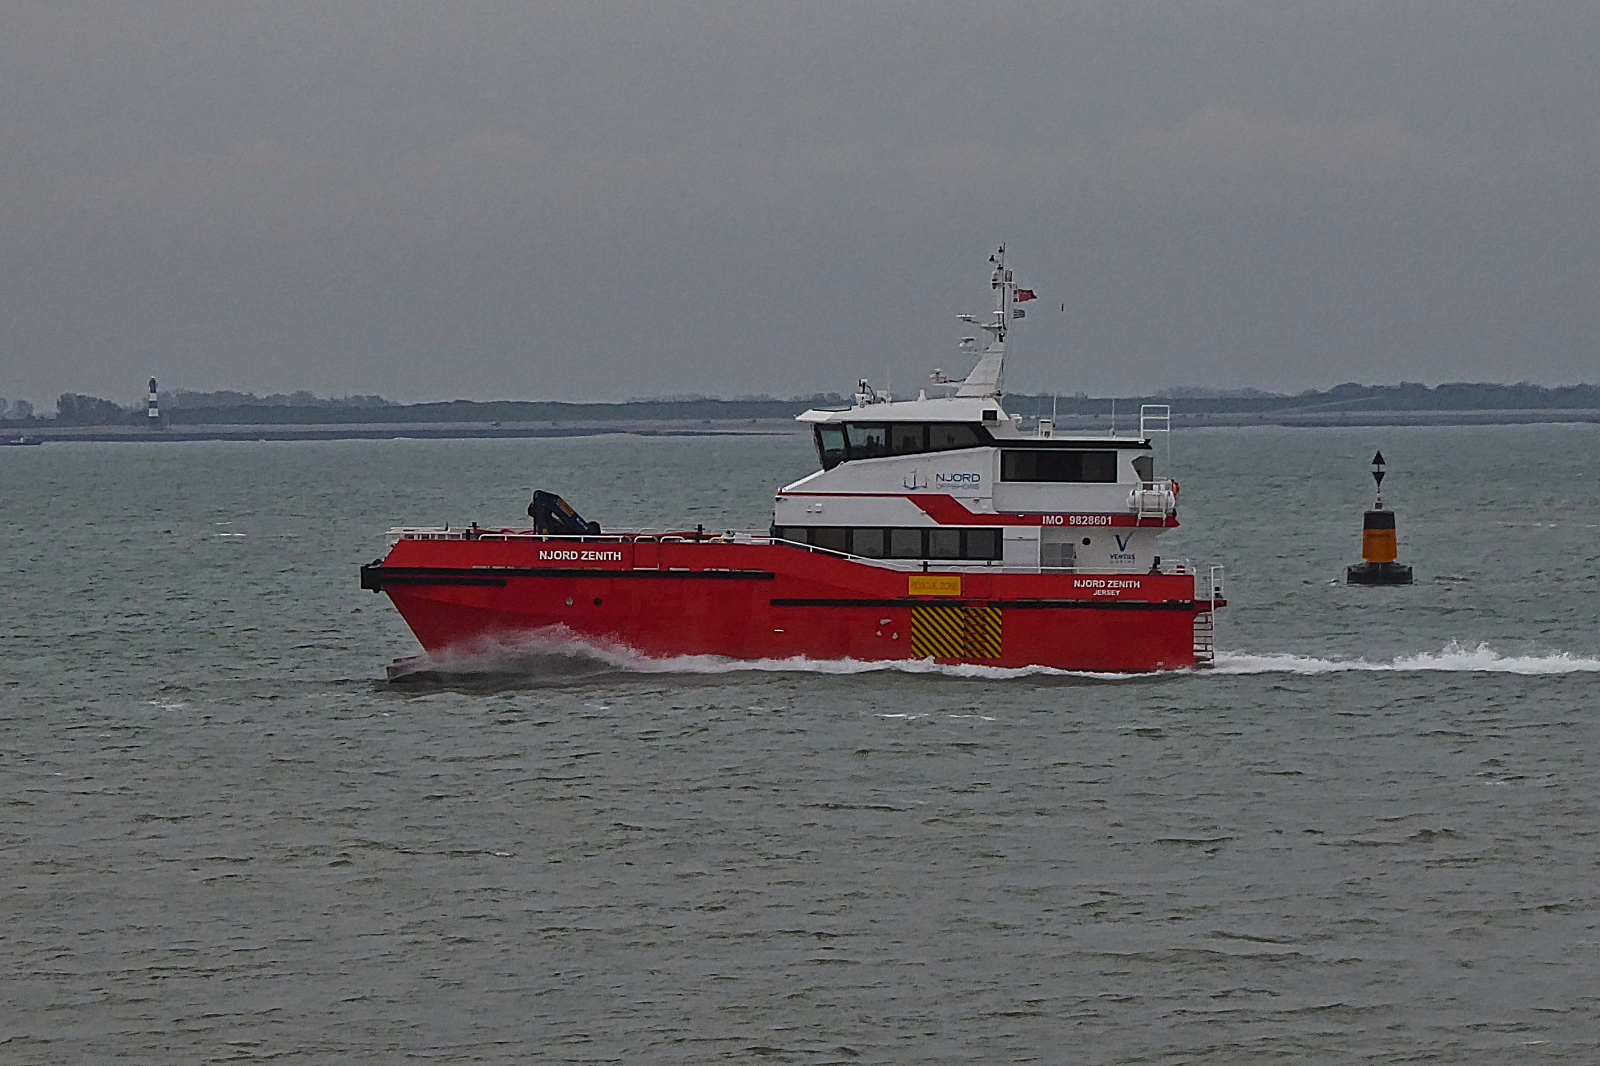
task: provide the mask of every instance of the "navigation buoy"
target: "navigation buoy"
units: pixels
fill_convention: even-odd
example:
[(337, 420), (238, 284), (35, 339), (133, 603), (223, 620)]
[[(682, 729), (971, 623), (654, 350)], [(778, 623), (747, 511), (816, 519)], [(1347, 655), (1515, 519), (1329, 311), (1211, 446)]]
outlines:
[(1384, 508), (1381, 492), (1385, 462), (1380, 450), (1374, 457), (1372, 475), (1377, 486), (1377, 495), (1374, 507), (1364, 513), (1362, 547), (1363, 562), (1348, 567), (1346, 573), (1347, 585), (1408, 585), (1413, 583), (1413, 572), (1410, 566), (1397, 563), (1397, 532), (1394, 512)]

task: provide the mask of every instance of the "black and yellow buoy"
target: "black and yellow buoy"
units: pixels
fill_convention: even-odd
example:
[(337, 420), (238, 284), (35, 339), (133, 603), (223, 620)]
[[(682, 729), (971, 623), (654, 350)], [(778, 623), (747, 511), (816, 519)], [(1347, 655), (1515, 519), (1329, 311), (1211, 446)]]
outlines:
[(1385, 462), (1380, 450), (1374, 457), (1372, 475), (1377, 486), (1377, 496), (1374, 508), (1364, 513), (1362, 547), (1363, 562), (1348, 567), (1346, 573), (1347, 585), (1408, 585), (1413, 583), (1413, 572), (1410, 566), (1397, 563), (1397, 532), (1394, 512), (1384, 508), (1381, 491)]

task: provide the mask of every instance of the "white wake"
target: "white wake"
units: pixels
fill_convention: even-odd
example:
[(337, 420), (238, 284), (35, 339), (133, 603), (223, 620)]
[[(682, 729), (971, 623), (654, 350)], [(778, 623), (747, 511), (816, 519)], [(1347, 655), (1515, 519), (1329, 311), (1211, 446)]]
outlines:
[(1002, 667), (973, 664), (948, 665), (926, 660), (869, 661), (792, 658), (743, 660), (711, 655), (649, 657), (622, 645), (597, 643), (560, 630), (548, 631), (514, 645), (488, 645), (412, 660), (397, 676), (421, 675), (467, 677), (490, 675), (516, 675), (577, 678), (610, 671), (638, 674), (717, 675), (743, 673), (807, 673), (829, 675), (888, 673), (935, 676), (962, 679), (1003, 680), (1032, 677), (1054, 677), (1114, 681), (1180, 676), (1196, 677), (1265, 674), (1315, 675), (1348, 672), (1477, 672), (1540, 675), (1600, 672), (1600, 658), (1587, 658), (1564, 652), (1505, 656), (1485, 644), (1470, 646), (1453, 642), (1437, 652), (1423, 652), (1382, 660), (1325, 658), (1287, 653), (1218, 652), (1213, 669), (1156, 674), (1073, 671), (1043, 666)]
[(744, 673), (808, 673), (828, 675), (891, 673), (999, 680), (1035, 676), (1052, 676), (1115, 680), (1151, 675), (1072, 671), (1040, 666), (1011, 668), (971, 664), (939, 664), (929, 660), (823, 660), (800, 657), (743, 660), (714, 655), (648, 656), (621, 645), (599, 644), (568, 635), (542, 635), (515, 645), (481, 646), (407, 660), (395, 678), (430, 676), (464, 677), (517, 674), (575, 677), (606, 671), (642, 674), (714, 675)]
[(1213, 673), (1233, 674), (1285, 673), (1307, 675), (1357, 671), (1417, 672), (1425, 671), (1505, 673), (1528, 675), (1543, 675), (1600, 672), (1600, 659), (1577, 656), (1567, 652), (1517, 655), (1505, 655), (1482, 643), (1473, 646), (1452, 642), (1438, 652), (1422, 652), (1386, 660), (1350, 659), (1330, 659), (1284, 653), (1270, 654), (1219, 651)]

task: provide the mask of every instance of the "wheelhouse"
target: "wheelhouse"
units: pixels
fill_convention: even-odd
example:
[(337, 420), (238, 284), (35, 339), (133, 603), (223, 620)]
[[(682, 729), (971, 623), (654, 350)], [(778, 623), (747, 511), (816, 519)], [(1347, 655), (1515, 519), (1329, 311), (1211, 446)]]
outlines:
[[(1057, 435), (1053, 417), (1026, 422), (1004, 410), (1002, 384), (1007, 329), (1022, 314), (1009, 306), (1014, 282), (997, 254), (991, 282), (996, 301), (991, 320), (960, 316), (992, 337), (964, 380), (957, 382), (934, 370), (930, 387), (950, 390), (932, 397), (926, 388), (913, 398), (898, 401), (861, 379), (850, 407), (806, 410), (797, 420), (809, 426), (821, 469), (782, 488), (775, 497), (771, 534), (779, 541), (894, 567), (913, 559), (921, 570), (941, 561), (954, 569), (997, 566), (1004, 571), (1050, 569), (1082, 572), (1149, 572), (1162, 564), (1156, 537), (1177, 524), (1177, 483), (1157, 478), (1151, 433), (1170, 430), (1170, 409), (1156, 404), (1140, 408), (1140, 435)], [(975, 338), (966, 337), (961, 351), (976, 354)]]

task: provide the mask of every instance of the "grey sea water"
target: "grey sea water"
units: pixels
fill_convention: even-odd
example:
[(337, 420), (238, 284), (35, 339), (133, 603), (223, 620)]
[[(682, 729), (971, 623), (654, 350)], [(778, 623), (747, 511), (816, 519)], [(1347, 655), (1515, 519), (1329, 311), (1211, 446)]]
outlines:
[[(0, 622), (0, 1062), (428, 1062), (1119, 1063), (1600, 1061), (1600, 430), (1559, 427), (1197, 431), (1172, 441), (1185, 522), (1164, 553), (1229, 567), (1220, 668), (1209, 673), (1114, 679), (927, 672), (552, 660), (418, 687), (384, 683), (383, 666), (416, 647), (385, 599), (357, 589), (356, 565), (380, 555), (390, 525), (518, 521), (532, 487), (556, 488), (601, 523), (765, 527), (772, 487), (812, 468), (802, 438), (89, 445), (0, 450), (0, 525), (6, 578)], [(1376, 447), (1392, 462), (1388, 496), (1419, 583), (1408, 589), (1345, 589)]]

